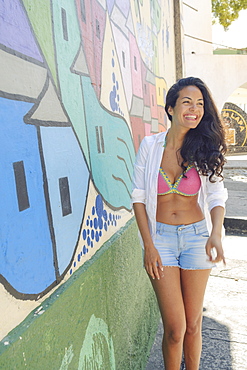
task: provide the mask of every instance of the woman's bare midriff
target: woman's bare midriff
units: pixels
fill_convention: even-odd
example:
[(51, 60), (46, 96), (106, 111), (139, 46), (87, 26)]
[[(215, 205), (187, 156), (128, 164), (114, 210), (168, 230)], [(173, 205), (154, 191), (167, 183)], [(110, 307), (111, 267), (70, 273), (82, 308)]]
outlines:
[(157, 206), (156, 221), (159, 222), (172, 225), (186, 225), (200, 221), (204, 219), (203, 213), (198, 203), (198, 195), (188, 197), (176, 194), (169, 194), (165, 195), (157, 195)]

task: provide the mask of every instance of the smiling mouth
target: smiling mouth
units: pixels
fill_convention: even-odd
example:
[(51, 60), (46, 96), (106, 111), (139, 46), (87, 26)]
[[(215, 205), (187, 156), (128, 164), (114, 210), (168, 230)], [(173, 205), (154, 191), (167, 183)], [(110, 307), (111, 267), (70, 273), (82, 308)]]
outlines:
[(184, 119), (195, 120), (197, 119), (197, 116), (195, 115), (185, 115), (184, 117), (186, 118)]

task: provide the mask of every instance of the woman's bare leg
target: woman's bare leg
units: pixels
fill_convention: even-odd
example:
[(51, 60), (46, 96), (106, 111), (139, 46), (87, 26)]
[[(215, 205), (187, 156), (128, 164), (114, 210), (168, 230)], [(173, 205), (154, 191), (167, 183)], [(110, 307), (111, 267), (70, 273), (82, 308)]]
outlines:
[(211, 270), (181, 270), (181, 284), (186, 320), (186, 331), (184, 339), (184, 355), (186, 367), (186, 370), (198, 370), (199, 368), (202, 344), (202, 336), (201, 332), (202, 320), (203, 302), (205, 290), (209, 275)]
[(186, 331), (186, 323), (183, 298), (181, 288), (181, 284), (180, 269), (177, 267), (165, 267), (160, 280), (151, 280), (153, 286), (156, 294), (159, 306), (164, 327), (164, 334), (162, 346), (165, 368), (167, 370), (178, 370), (180, 369), (182, 354), (185, 331)]

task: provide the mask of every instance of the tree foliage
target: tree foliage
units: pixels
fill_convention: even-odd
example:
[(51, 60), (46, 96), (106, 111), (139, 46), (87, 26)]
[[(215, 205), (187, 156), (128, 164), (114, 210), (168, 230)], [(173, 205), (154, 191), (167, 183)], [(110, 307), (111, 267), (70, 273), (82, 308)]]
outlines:
[(240, 10), (247, 9), (247, 0), (212, 0), (212, 11), (214, 16), (224, 28), (226, 31), (232, 22), (238, 18)]

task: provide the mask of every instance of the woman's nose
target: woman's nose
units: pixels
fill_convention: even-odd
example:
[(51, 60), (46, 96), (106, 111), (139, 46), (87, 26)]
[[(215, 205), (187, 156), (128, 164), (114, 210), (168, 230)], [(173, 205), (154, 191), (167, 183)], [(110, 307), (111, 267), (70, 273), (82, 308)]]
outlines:
[(190, 107), (190, 110), (195, 110), (197, 108), (196, 104), (194, 104), (192, 103)]

